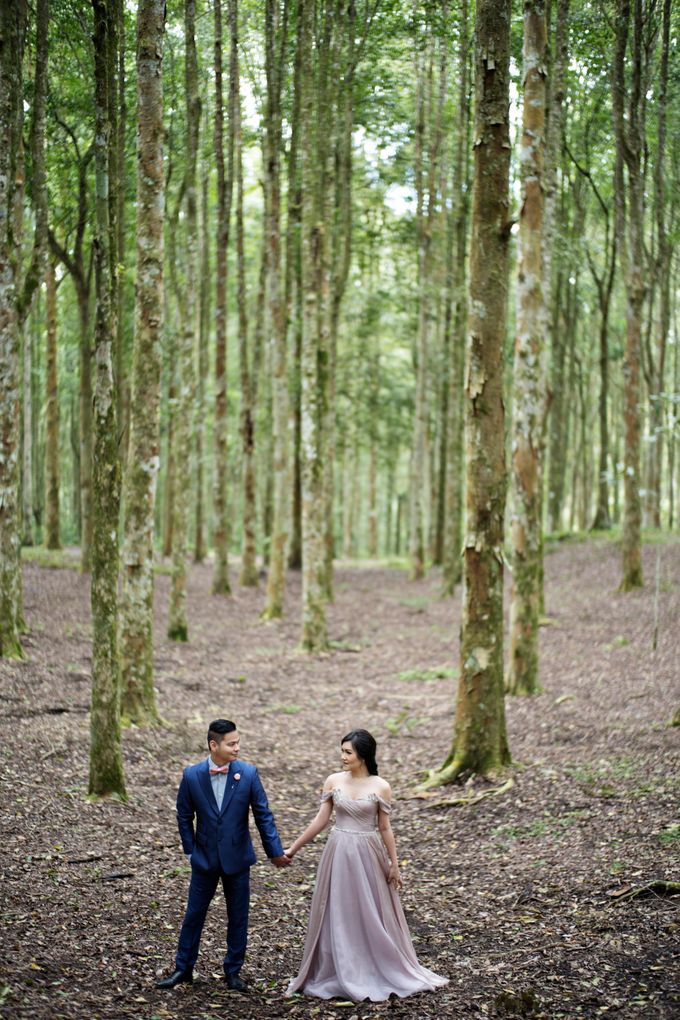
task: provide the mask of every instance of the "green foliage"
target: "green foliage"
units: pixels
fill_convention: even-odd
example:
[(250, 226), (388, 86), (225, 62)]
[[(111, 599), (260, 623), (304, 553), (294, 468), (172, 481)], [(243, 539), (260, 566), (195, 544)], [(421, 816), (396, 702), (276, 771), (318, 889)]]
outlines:
[(80, 559), (78, 551), (64, 549), (56, 550), (49, 550), (42, 546), (35, 546), (29, 547), (23, 546), (21, 552), (22, 560), (46, 569), (66, 569), (79, 571), (80, 567)]
[(409, 735), (412, 731), (428, 722), (427, 718), (413, 717), (409, 715), (409, 709), (407, 707), (395, 717), (386, 719), (385, 725), (391, 736)]
[(454, 667), (438, 666), (403, 671), (398, 674), (398, 679), (404, 681), (417, 681), (428, 682), (440, 679), (455, 679), (458, 675), (458, 669)]
[(661, 832), (656, 835), (661, 844), (669, 847), (675, 845), (680, 839), (680, 824), (674, 822)]

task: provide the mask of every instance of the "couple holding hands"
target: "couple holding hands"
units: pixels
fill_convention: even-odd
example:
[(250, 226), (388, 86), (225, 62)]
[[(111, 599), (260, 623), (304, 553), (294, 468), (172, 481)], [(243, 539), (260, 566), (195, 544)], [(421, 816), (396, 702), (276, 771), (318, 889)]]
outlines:
[(240, 741), (235, 723), (221, 719), (210, 723), (208, 735), (209, 758), (184, 770), (177, 797), (177, 821), (184, 851), (191, 863), (191, 883), (172, 976), (158, 982), (157, 987), (168, 988), (192, 981), (206, 912), (221, 879), (227, 908), (227, 951), (223, 965), (228, 987), (245, 993), (247, 986), (239, 974), (246, 952), (250, 869), (256, 860), (247, 825), (251, 808), (265, 853), (276, 867), (289, 867), (295, 854), (327, 826), (335, 809), (335, 821), (319, 863), (302, 961), (297, 976), (289, 983), (286, 995), (298, 992), (324, 999), (384, 1000), (393, 994), (402, 997), (444, 985), (448, 981), (418, 963), (397, 891), (402, 887), (390, 817), (391, 793), (389, 784), (378, 776), (375, 739), (364, 729), (353, 730), (341, 740), (342, 771), (329, 776), (324, 783), (319, 812), (302, 834), (284, 851), (256, 767), (239, 759)]

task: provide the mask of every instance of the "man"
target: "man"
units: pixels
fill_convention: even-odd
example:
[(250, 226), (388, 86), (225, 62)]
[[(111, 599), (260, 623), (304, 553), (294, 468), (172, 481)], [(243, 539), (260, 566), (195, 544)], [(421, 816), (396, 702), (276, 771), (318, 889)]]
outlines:
[(181, 983), (192, 983), (202, 930), (209, 905), (221, 879), (226, 902), (227, 916), (227, 952), (223, 964), (227, 986), (244, 993), (248, 987), (239, 975), (246, 952), (249, 903), (249, 872), (256, 859), (248, 827), (249, 808), (253, 814), (265, 852), (276, 867), (288, 867), (291, 862), (285, 855), (256, 767), (239, 760), (240, 739), (234, 722), (221, 719), (211, 722), (208, 732), (209, 757), (202, 762), (185, 768), (177, 797), (177, 820), (183, 847), (192, 869), (187, 908), (181, 930), (173, 975), (157, 983), (158, 988), (172, 988)]

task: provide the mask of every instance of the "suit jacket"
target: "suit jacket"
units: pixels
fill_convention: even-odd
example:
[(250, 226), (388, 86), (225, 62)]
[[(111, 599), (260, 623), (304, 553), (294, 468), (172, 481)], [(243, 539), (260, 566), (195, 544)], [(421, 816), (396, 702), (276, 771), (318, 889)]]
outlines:
[[(255, 766), (236, 760), (232, 765), (221, 808), (218, 812), (209, 772), (209, 759), (199, 763), (185, 768), (177, 796), (177, 821), (184, 852), (191, 855), (192, 866), (202, 871), (220, 870), (226, 874), (233, 874), (255, 864), (257, 860), (249, 833), (248, 821), (251, 808), (263, 847), (268, 857), (283, 856), (283, 850), (265, 792)], [(241, 779), (234, 779), (237, 773)]]

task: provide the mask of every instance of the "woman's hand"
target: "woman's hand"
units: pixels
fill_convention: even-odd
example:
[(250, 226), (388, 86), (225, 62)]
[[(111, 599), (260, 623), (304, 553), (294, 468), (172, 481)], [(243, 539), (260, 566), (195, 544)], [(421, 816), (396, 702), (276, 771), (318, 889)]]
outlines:
[(390, 863), (387, 880), (394, 889), (398, 891), (403, 888), (403, 881), (400, 874), (398, 866), (396, 863)]
[(296, 852), (292, 850), (292, 847), (290, 847), (284, 850), (284, 856), (288, 857), (291, 861), (294, 856)]

